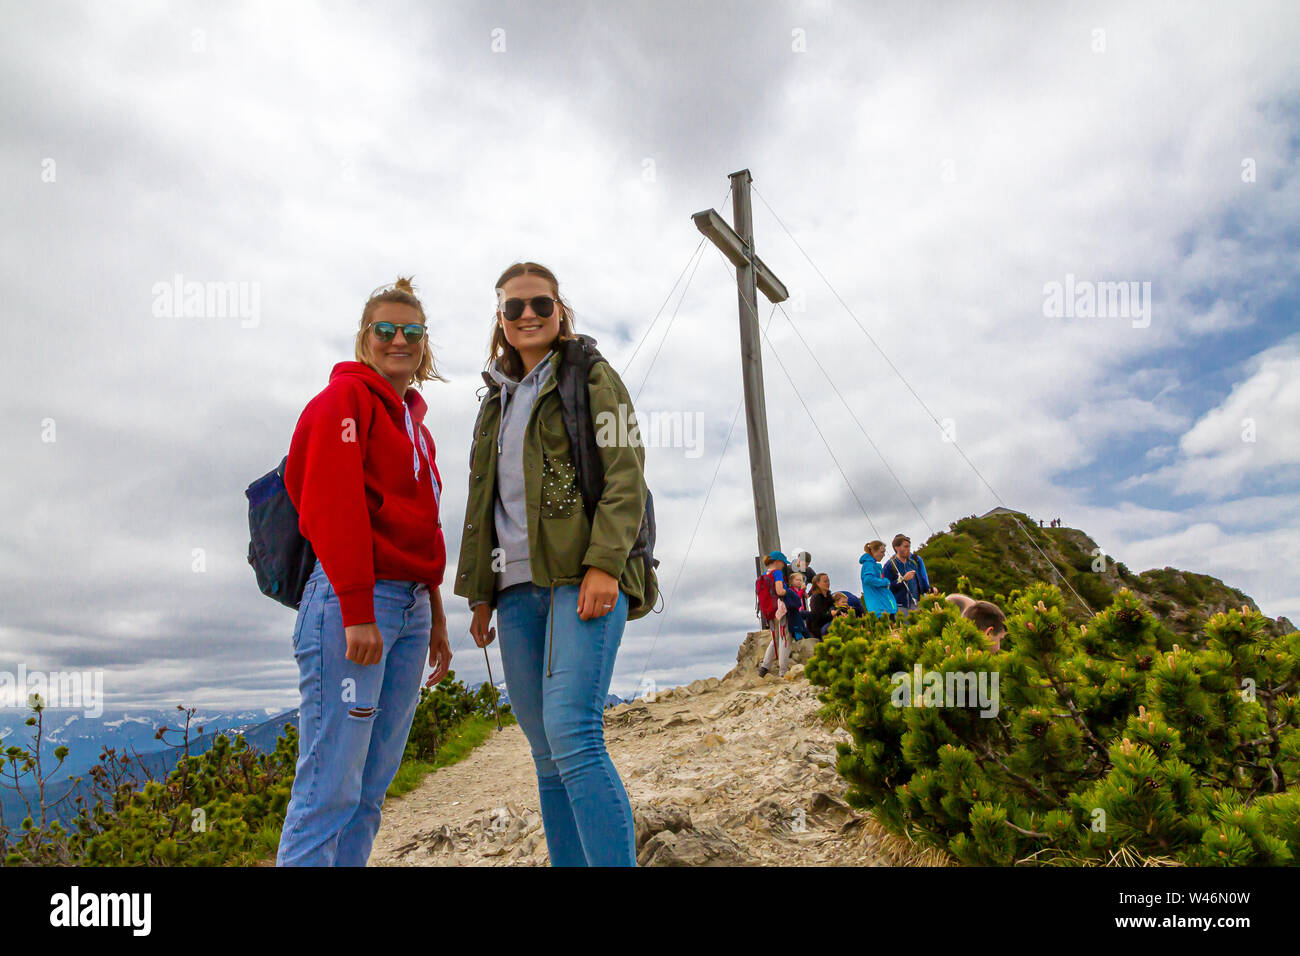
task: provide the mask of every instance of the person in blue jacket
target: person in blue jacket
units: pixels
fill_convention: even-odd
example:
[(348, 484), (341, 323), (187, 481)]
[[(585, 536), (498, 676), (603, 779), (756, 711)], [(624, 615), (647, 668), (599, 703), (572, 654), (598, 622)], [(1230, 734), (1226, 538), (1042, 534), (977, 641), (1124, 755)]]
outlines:
[(867, 612), (879, 615), (896, 613), (898, 609), (897, 601), (891, 591), (889, 582), (885, 579), (880, 562), (885, 557), (886, 547), (881, 540), (873, 540), (864, 547), (864, 554), (859, 558), (864, 607)]
[(897, 603), (899, 616), (905, 616), (918, 606), (920, 597), (932, 590), (924, 564), (920, 556), (911, 553), (910, 538), (900, 533), (891, 541), (894, 553), (883, 565), (884, 576), (889, 582), (891, 591)]

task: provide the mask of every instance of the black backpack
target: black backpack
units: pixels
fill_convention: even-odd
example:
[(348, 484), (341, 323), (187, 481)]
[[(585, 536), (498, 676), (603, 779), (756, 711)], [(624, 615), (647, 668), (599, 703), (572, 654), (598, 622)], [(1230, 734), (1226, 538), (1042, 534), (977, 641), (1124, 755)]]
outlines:
[[(570, 443), (572, 456), (585, 511), (589, 520), (594, 520), (595, 512), (604, 490), (604, 474), (588, 399), (587, 383), (590, 369), (597, 363), (607, 361), (595, 347), (595, 340), (589, 336), (581, 335), (560, 344), (562, 354), (557, 376), (557, 390), (561, 399), (563, 423)], [(644, 606), (652, 609), (659, 597), (656, 569), (660, 563), (654, 556), (656, 529), (652, 495), (647, 487), (643, 520), (627, 560), (639, 558), (643, 563), (645, 585)]]
[(313, 573), (317, 558), (311, 544), (299, 531), (299, 515), (290, 498), (284, 483), (284, 472), (287, 462), (287, 455), (277, 468), (254, 481), (246, 490), (249, 506), (250, 541), (248, 559), (255, 572), (259, 588), (263, 593), (290, 608), (298, 609), (307, 581)]

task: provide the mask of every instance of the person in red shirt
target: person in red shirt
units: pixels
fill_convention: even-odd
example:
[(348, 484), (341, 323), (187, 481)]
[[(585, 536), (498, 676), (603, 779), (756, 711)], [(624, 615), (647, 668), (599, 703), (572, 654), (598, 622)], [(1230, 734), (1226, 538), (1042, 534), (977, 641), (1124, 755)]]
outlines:
[(379, 825), (382, 801), (403, 757), (426, 660), (432, 670), (427, 687), (445, 678), (452, 660), (440, 592), (446, 561), (439, 509), (441, 489), (433, 439), (424, 422), (427, 405), (416, 388), (432, 378), (441, 381), (430, 350), (424, 311), (409, 280), (401, 277), (394, 285), (374, 292), (364, 306), (355, 342), (356, 361), (335, 364), (329, 383), (303, 410), (292, 438), (284, 478), (289, 497), (299, 512), (299, 526), (319, 560), (304, 589), (292, 641), (300, 675), (299, 756), (277, 855), (277, 865), (365, 866)]
[(771, 631), (772, 637), (758, 670), (760, 676), (766, 675), (774, 662), (778, 662), (780, 676), (784, 677), (789, 667), (790, 633), (786, 616), (787, 609), (784, 601), (786, 590), (784, 576), (789, 564), (784, 554), (778, 551), (772, 551), (763, 563), (767, 570), (762, 578), (776, 602), (776, 612), (772, 618), (764, 617), (763, 626)]

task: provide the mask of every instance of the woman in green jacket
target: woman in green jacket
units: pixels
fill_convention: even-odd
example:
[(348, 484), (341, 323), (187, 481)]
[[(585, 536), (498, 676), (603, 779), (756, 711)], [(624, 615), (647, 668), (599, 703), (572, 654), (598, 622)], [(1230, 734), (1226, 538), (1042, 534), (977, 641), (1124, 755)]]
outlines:
[(468, 598), (472, 609), (471, 635), (482, 648), (497, 636), (490, 619), (497, 613), (506, 683), (512, 707), (530, 744), (538, 776), (540, 806), (552, 865), (635, 865), (634, 825), (626, 791), (605, 749), (602, 714), (625, 622), (648, 611), (643, 561), (628, 556), (636, 541), (645, 507), (644, 454), (627, 390), (613, 369), (603, 360), (590, 365), (586, 390), (604, 477), (603, 490), (590, 519), (584, 507), (557, 386), (573, 335), (571, 311), (560, 296), (556, 277), (544, 267), (527, 261), (510, 266), (495, 283), (498, 301), (485, 380), (488, 386), (475, 427), (470, 458), (469, 494), (454, 593)]

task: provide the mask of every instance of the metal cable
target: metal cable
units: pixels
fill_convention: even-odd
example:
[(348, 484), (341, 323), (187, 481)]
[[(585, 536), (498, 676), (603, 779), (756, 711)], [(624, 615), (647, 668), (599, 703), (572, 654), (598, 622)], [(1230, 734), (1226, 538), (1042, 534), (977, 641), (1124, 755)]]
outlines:
[[(639, 687), (643, 679), (656, 646), (678, 585), (688, 562), (704, 514), (723, 461), (740, 412), (744, 404), (743, 393), (737, 404), (705, 496), (695, 522), (682, 563), (679, 567), (668, 596), (665, 602), (665, 608), (660, 620), (637, 682)], [(769, 315), (768, 322), (770, 326), (776, 305)]]
[[(808, 407), (799, 392), (776, 350), (772, 348), (770, 353), (774, 357), (807, 415), (808, 419), (819, 436), (849, 489), (851, 494), (859, 506), (876, 536), (879, 537), (879, 533), (842, 467)], [(728, 262), (718, 249), (719, 260), (723, 270), (727, 271)], [(771, 345), (766, 329), (760, 329), (764, 340)], [(746, 301), (746, 305), (757, 322), (757, 317)]]
[[(797, 240), (763, 195), (751, 183), (751, 188), (821, 279), (854, 322), (935, 424), (942, 430), (942, 424), (852, 311), (811, 257)], [(1049, 565), (1089, 614), (1094, 613), (1090, 606), (1038, 545), (1019, 520), (954, 439), (950, 443), (993, 496), (999, 505), (1007, 509), (1014, 522), (1031, 545)]]

